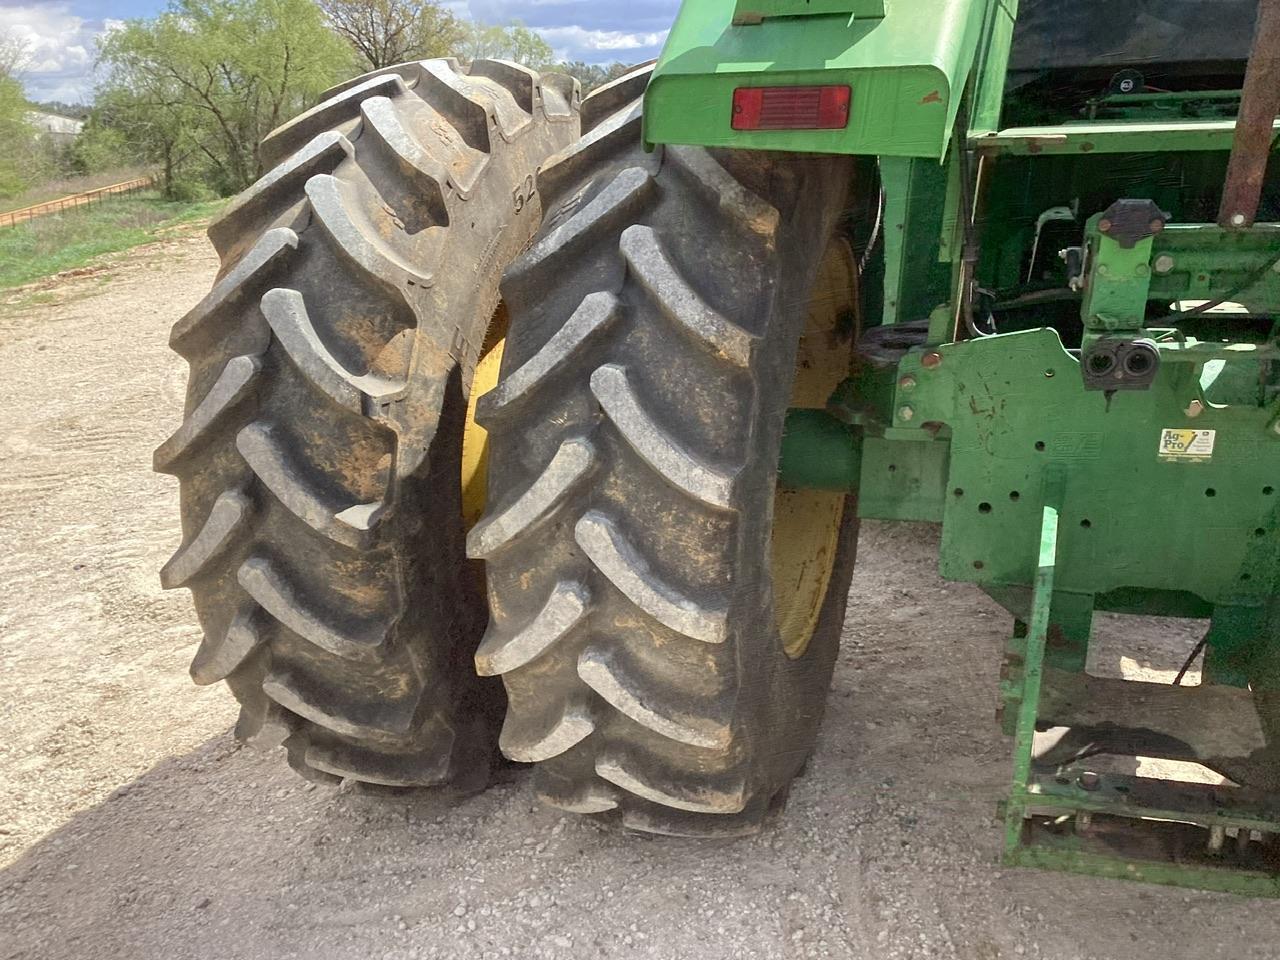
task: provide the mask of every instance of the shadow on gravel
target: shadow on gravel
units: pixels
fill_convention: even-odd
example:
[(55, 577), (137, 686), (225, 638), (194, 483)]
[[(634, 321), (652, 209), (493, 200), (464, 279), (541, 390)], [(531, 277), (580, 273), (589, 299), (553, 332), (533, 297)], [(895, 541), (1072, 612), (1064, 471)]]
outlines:
[(872, 528), (863, 533), (863, 566), (855, 578), (849, 621), (818, 750), (781, 820), (758, 836), (738, 841), (700, 842), (612, 834), (537, 804), (522, 770), (478, 796), (451, 804), (429, 793), (387, 798), (310, 785), (291, 774), (280, 753), (238, 748), (227, 733), (151, 769), (40, 841), (0, 875), (0, 958), (31, 960), (221, 960), (283, 958), (362, 960), (613, 957), (658, 960), (773, 960), (777, 958), (1135, 960), (1275, 958), (1280, 937), (1280, 910), (1257, 901), (1072, 876), (1000, 869), (994, 808), (1008, 777), (1008, 746), (991, 721), (1000, 643), (1008, 625), (975, 590), (944, 585), (933, 576), (930, 538)]
[(465, 907), (458, 913), (469, 872), (481, 864), (467, 849), (478, 827), (520, 826), (516, 847), (532, 829), (550, 835), (560, 817), (529, 802), (503, 811), (520, 791), (521, 771), (512, 771), (487, 794), (459, 801), (425, 791), (394, 799), (312, 785), (297, 778), (283, 763), (283, 752), (263, 753), (237, 745), (227, 732), (182, 757), (170, 759), (113, 792), (102, 804), (79, 814), (35, 845), (0, 875), (0, 958), (336, 956), (354, 929), (367, 941), (384, 931), (390, 941), (416, 923), (467, 925)]

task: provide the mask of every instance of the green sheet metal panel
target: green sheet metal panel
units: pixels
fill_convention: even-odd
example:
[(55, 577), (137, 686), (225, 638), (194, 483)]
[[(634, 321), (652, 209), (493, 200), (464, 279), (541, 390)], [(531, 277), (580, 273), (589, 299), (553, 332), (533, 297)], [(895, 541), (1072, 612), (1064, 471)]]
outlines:
[[(645, 141), (756, 149), (941, 158), (945, 151), (980, 38), (988, 0), (886, 0), (883, 19), (840, 15), (768, 18), (754, 25), (734, 25), (732, 0), (685, 0), (671, 30), (645, 97)], [(732, 95), (737, 86), (848, 84), (853, 92), (849, 123), (844, 129), (734, 131), (731, 126)]]
[(769, 17), (838, 14), (848, 14), (860, 17), (881, 17), (884, 13), (884, 0), (737, 0), (734, 16), (735, 22), (754, 23)]
[[(1231, 150), (1235, 127), (1235, 119), (1192, 120), (1151, 122), (1139, 121), (1074, 122), (1058, 126), (1006, 128), (997, 132), (992, 130), (975, 130), (970, 139), (971, 146), (990, 154), (1037, 155), (1107, 153), (1131, 153)], [(1280, 121), (1274, 128), (1280, 136)]]
[(904, 442), (887, 440), (881, 437), (868, 436), (863, 439), (858, 488), (858, 513), (860, 517), (873, 519), (940, 522), (942, 518), (947, 486), (949, 445), (944, 439), (926, 442)]
[[(911, 408), (910, 424), (939, 422), (951, 427), (949, 475), (940, 566), (944, 578), (990, 584), (1028, 584), (1036, 567), (1037, 533), (1046, 484), (1055, 472), (1066, 477), (1057, 583), (1059, 589), (1092, 594), (1124, 588), (1189, 591), (1212, 604), (1258, 603), (1275, 592), (1280, 564), (1280, 437), (1272, 426), (1275, 410), (1250, 405), (1212, 406), (1204, 402), (1194, 364), (1165, 361), (1151, 389), (1106, 394), (1082, 389), (1077, 360), (1066, 352), (1053, 329), (1040, 329), (943, 345), (934, 349), (935, 366), (922, 366), (920, 353), (909, 354), (897, 371), (917, 384), (909, 393), (898, 388), (895, 411)], [(1210, 453), (1181, 452), (1165, 440), (1167, 432), (1213, 431)], [(1202, 411), (1190, 417), (1191, 400), (1200, 400)]]

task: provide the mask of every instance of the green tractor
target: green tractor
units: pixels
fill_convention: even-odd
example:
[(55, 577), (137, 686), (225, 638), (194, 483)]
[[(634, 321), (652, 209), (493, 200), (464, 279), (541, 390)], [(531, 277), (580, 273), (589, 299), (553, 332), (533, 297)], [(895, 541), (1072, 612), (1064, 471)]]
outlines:
[[(267, 173), (209, 229), (223, 266), (210, 294), (173, 328), (172, 344), (192, 365), (184, 423), (156, 452), (156, 467), (180, 478), (184, 541), (161, 578), (192, 590), (205, 637), (190, 671), (198, 684), (225, 680), (242, 705), (238, 736), (283, 747), (303, 777), (383, 788), (481, 789), (501, 755), (532, 767), (536, 793), (550, 805), (638, 831), (693, 837), (750, 834), (778, 809), (814, 746), (840, 637), (861, 517), (942, 523), (941, 574), (980, 586), (1013, 616), (996, 711), (1014, 746), (1012, 786), (1002, 811), (1007, 862), (1262, 894), (1280, 893), (1280, 222), (1276, 116), (1280, 108), (1280, 2), (1270, 0), (1055, 4), (980, 0), (688, 0), (659, 59), (582, 98), (577, 81), (493, 60), (413, 62), (352, 80), (263, 142)], [(1095, 612), (1201, 618), (1205, 634), (1172, 684), (1101, 677), (1085, 671)], [(1199, 772), (1183, 780), (1135, 775), (1137, 757)], [(1181, 682), (1199, 655), (1201, 683)]]

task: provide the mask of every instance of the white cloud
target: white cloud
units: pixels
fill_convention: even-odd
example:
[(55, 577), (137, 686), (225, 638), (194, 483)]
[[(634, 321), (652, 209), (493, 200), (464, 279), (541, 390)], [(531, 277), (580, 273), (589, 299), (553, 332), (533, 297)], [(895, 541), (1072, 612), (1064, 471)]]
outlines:
[(30, 61), (20, 77), (30, 100), (88, 101), (92, 97), (94, 60), (96, 53), (95, 38), (109, 28), (113, 21), (89, 21), (73, 14), (69, 2), (55, 2), (36, 5), (0, 6), (0, 29), (26, 42)]
[[(612, 53), (633, 52), (639, 50), (649, 50), (661, 44), (665, 39), (667, 31), (633, 33), (615, 30), (596, 30), (575, 26), (541, 28), (538, 32), (556, 50), (557, 54), (572, 59), (584, 59), (583, 54), (608, 52)], [(585, 59), (592, 60), (597, 59), (588, 55)]]
[[(539, 32), (552, 47), (557, 58), (595, 63), (616, 61), (637, 62), (657, 56), (679, 0), (630, 0), (625, 4), (592, 0), (443, 0), (445, 6), (458, 15), (488, 23), (505, 23), (518, 18)], [(73, 0), (16, 0), (0, 0), (0, 31), (10, 31), (27, 42), (32, 61), (21, 76), (29, 99), (89, 102), (92, 98), (95, 79), (96, 38), (122, 25), (121, 19), (88, 19), (75, 14)]]
[(629, 0), (625, 2), (590, 0), (466, 0), (470, 18), (483, 23), (503, 24), (516, 20), (537, 31), (553, 48), (558, 58), (595, 63), (614, 61), (637, 62), (656, 56), (679, 5), (679, 0)]

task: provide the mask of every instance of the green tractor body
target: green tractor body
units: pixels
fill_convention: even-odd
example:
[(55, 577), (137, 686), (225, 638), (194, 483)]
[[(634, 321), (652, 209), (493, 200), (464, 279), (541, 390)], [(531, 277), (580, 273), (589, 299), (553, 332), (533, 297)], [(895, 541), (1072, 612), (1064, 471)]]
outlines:
[[(943, 158), (982, 39), (987, 5), (980, 0), (936, 0), (888, 6), (834, 0), (823, 5), (779, 2), (752, 4), (768, 12), (751, 23), (739, 23), (741, 10), (728, 3), (684, 3), (676, 19), (646, 95), (645, 138), (654, 143), (683, 143), (732, 148)], [(734, 95), (739, 88), (844, 85), (851, 91), (847, 121), (827, 129), (741, 129), (732, 122)]]
[[(1002, 673), (1000, 716), (1015, 744), (1014, 785), (1004, 809), (1006, 861), (1262, 894), (1280, 893), (1275, 853), (1261, 841), (1280, 831), (1273, 763), (1280, 716), (1268, 706), (1280, 691), (1280, 624), (1276, 600), (1280, 555), (1280, 222), (1280, 171), (1273, 157), (1276, 69), (1275, 3), (1264, 3), (1248, 83), (1244, 72), (1257, 6), (1207, 2), (1168, 39), (1115, 30), (1096, 3), (1059, 12), (1078, 21), (1074, 33), (1033, 3), (1027, 27), (1014, 30), (1015, 4), (965, 0), (789, 2), (785, 0), (684, 3), (646, 93), (644, 135), (647, 143), (866, 155), (878, 158), (883, 259), (863, 280), (869, 322), (854, 371), (821, 410), (792, 410), (782, 450), (781, 483), (787, 487), (853, 490), (863, 518), (942, 521), (942, 576), (979, 585), (1016, 618)], [(1203, 685), (1189, 686), (1094, 678), (1084, 673), (1095, 611), (1204, 619)], [(1228, 778), (1222, 783), (1193, 783), (1098, 772), (1088, 759), (1106, 751), (1204, 764)], [(1236, 127), (1242, 97), (1266, 100), (1261, 154)], [(1240, 183), (1224, 183), (1234, 142), (1233, 168), (1253, 170), (1254, 198), (1235, 209)], [(1040, 750), (1035, 734), (1069, 727), (1075, 754)]]
[[(686, 0), (660, 59), (582, 97), (577, 81), (499, 61), (432, 60), (386, 68), (342, 85), (263, 141), (264, 174), (209, 230), (223, 265), (213, 291), (174, 327), (171, 343), (191, 364), (185, 419), (154, 460), (180, 480), (184, 541), (160, 579), (192, 590), (205, 636), (191, 669), (197, 683), (226, 682), (241, 704), (239, 738), (283, 747), (303, 777), (385, 789), (485, 786), (497, 751), (532, 767), (533, 792), (550, 805), (632, 830), (687, 837), (749, 835), (778, 811), (815, 744), (844, 626), (860, 518), (941, 522), (941, 574), (978, 585), (1012, 615), (996, 714), (1014, 743), (1013, 781), (1001, 813), (1007, 862), (1267, 895), (1280, 894), (1280, 229), (1280, 0), (1168, 0), (1127, 4), (992, 0)], [(1100, 656), (1095, 614), (1139, 614), (1203, 620), (1204, 637), (1157, 682), (1085, 669)], [(1201, 653), (1200, 684), (1180, 683)]]

